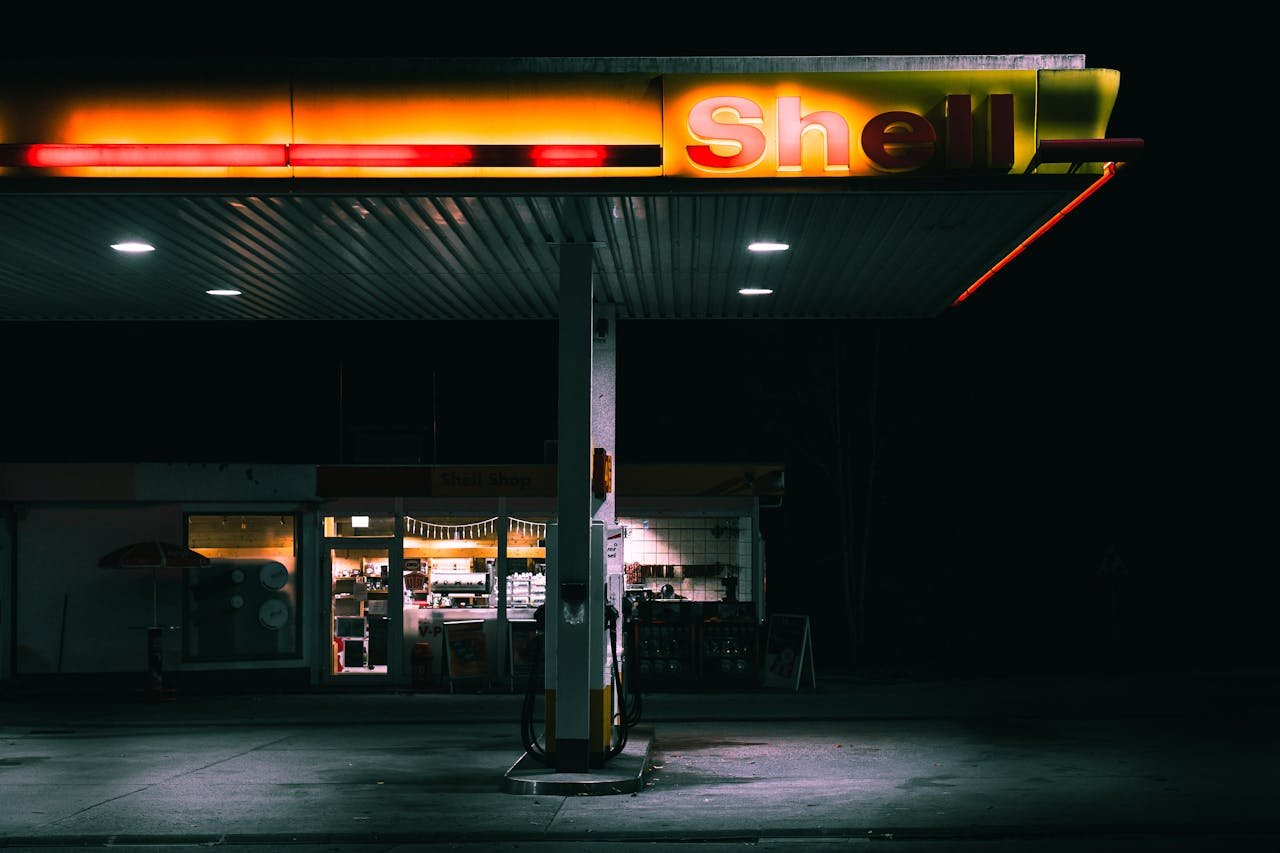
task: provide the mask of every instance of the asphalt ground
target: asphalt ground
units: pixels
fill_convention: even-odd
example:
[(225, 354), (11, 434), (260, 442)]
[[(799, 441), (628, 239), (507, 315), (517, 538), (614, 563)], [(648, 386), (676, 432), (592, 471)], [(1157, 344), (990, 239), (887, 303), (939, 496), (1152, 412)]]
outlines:
[(503, 693), (318, 693), (175, 695), (162, 702), (137, 697), (4, 692), (0, 712), (0, 848), (29, 850), (304, 850), (360, 853), (451, 850), (606, 851), (838, 850), (959, 851), (1280, 851), (1280, 682), (1275, 673), (1186, 673), (1081, 677), (820, 679), (816, 691), (644, 695), (642, 723), (654, 737), (643, 788), (635, 794), (588, 796), (503, 793), (502, 777), (520, 757), (518, 695)]

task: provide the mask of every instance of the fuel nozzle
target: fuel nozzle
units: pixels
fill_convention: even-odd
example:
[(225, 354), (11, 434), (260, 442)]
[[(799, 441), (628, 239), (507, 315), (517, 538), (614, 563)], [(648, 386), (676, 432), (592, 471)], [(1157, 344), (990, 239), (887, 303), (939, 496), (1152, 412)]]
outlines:
[(537, 606), (534, 613), (535, 627), (535, 633), (545, 633), (545, 604)]
[(607, 628), (612, 631), (616, 628), (619, 614), (617, 610), (612, 603), (605, 603), (605, 616)]

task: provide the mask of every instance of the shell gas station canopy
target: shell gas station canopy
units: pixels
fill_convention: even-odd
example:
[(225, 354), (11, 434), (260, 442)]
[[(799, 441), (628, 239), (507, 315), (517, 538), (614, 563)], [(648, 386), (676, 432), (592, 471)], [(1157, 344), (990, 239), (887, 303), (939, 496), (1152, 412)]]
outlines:
[[(20, 68), (0, 72), (0, 321), (556, 320), (555, 508), (543, 529), (546, 746), (541, 748), (532, 726), (533, 678), (520, 721), (526, 753), (562, 775), (597, 769), (627, 743), (616, 652), (608, 675), (604, 648), (617, 637), (625, 576), (614, 472), (617, 368), (614, 319), (931, 318), (958, 306), (1056, 222), (1123, 172), (1143, 141), (1106, 135), (1120, 83), (1118, 70), (1088, 67), (1081, 54), (1056, 55), (445, 59), (359, 62), (288, 60), (217, 64), (133, 65), (127, 70)], [(358, 640), (388, 654), (367, 660), (332, 596), (333, 636), (344, 641), (342, 666), (384, 667), (389, 679), (407, 680), (408, 667), (401, 572), (404, 497), (435, 496), (435, 489), (339, 466), (323, 486), (328, 498), (357, 498), (362, 529), (364, 495), (392, 499), (392, 536), (380, 546), (387, 607)], [(752, 569), (751, 623), (763, 617), (764, 566), (754, 502), (737, 530), (752, 532), (733, 558)], [(324, 588), (368, 571), (363, 562), (345, 567), (335, 514), (328, 564), (309, 551)], [(720, 490), (755, 489), (767, 483), (737, 466)], [(500, 591), (494, 635), (499, 648), (509, 625)], [(494, 556), (499, 591), (507, 582), (505, 544)], [(163, 651), (155, 624), (149, 632), (149, 661)], [(505, 496), (483, 524), (509, 517)], [(481, 581), (468, 577), (453, 593), (472, 594)], [(781, 467), (767, 487), (781, 491)]]
[(1089, 68), (1081, 54), (977, 56), (436, 59), (350, 63), (315, 60), (244, 63), (232, 69), (158, 65), (107, 74), (21, 69), (0, 74), (0, 320), (545, 319), (557, 317), (558, 245), (591, 244), (596, 296), (623, 318), (933, 318), (959, 303), (1142, 150), (1142, 140), (1107, 138), (1107, 124), (1121, 84), (1118, 70)]

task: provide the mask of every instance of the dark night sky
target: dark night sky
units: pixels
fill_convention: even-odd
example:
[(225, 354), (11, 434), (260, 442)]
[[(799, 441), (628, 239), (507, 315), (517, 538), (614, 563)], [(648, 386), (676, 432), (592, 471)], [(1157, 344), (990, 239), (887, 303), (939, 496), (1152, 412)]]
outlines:
[[(1160, 76), (1164, 71), (1135, 12), (1131, 20), (955, 27), (942, 20), (907, 31), (901, 21), (862, 18), (818, 36), (741, 23), (675, 37), (652, 21), (587, 40), (545, 20), (454, 39), (437, 20), (430, 29), (354, 20), (341, 41), (333, 30), (258, 27), (252, 43), (230, 22), (217, 23), (203, 52), (265, 57), (283, 39), (293, 55), (530, 55), (970, 53), (1084, 52), (1090, 66), (1120, 69), (1121, 92), (1108, 135), (1144, 137), (1148, 154), (965, 303), (936, 320), (909, 322), (714, 323), (638, 321), (620, 324), (618, 461), (783, 461), (788, 467), (785, 508), (767, 514), (770, 610), (812, 613), (819, 665), (975, 671), (1269, 665), (1275, 639), (1268, 626), (1275, 592), (1273, 394), (1276, 354), (1256, 276), (1238, 275), (1240, 228), (1219, 204)], [(346, 423), (419, 428), (432, 417), (431, 396), (380, 367), (410, 360), (436, 375), (438, 461), (536, 462), (554, 431), (554, 325), (420, 324), (408, 335), (375, 326), (251, 325), (234, 350), (225, 346), (227, 326), (146, 325), (121, 338), (120, 327), (0, 325), (0, 349), (21, 406), (10, 406), (4, 455), (9, 459), (196, 458), (202, 461), (321, 462), (338, 459), (337, 377), (340, 359), (346, 382)], [(866, 647), (850, 659), (834, 576), (832, 537), (836, 489), (853, 489), (860, 524), (872, 437), (869, 405), (875, 385), (877, 458), (868, 569)], [(795, 378), (839, 346), (853, 483), (833, 484), (821, 427), (831, 395), (818, 387), (797, 395)], [(179, 425), (136, 422), (115, 407), (125, 387), (183, 395), (194, 384), (205, 387), (203, 414)], [(1097, 572), (1106, 545), (1119, 547), (1128, 574), (1112, 579)], [(189, 344), (182, 362), (157, 363), (152, 354), (182, 339)], [(510, 370), (518, 358), (517, 396), (493, 393), (513, 383), (484, 380)], [(81, 353), (75, 368), (42, 369), (61, 353)], [(88, 54), (123, 56), (130, 46), (117, 40)], [(131, 53), (176, 56), (171, 42)], [(29, 48), (33, 55), (63, 54), (56, 44)]]

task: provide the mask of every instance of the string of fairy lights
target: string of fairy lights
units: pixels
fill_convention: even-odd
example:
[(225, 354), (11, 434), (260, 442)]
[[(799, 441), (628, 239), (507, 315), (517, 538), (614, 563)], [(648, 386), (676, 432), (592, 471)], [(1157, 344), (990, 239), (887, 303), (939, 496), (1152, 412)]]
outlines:
[[(405, 516), (405, 526), (408, 534), (428, 539), (443, 540), (474, 540), (496, 535), (498, 516), (478, 521), (467, 523), (440, 524)], [(512, 534), (540, 538), (545, 538), (547, 524), (509, 517), (508, 522), (508, 531)]]

